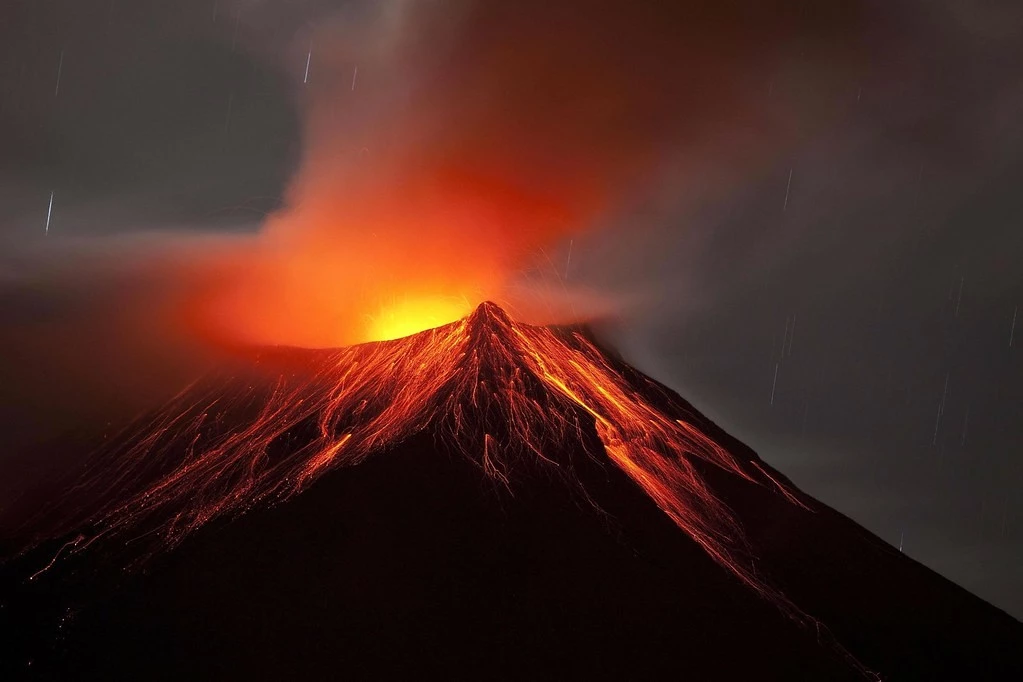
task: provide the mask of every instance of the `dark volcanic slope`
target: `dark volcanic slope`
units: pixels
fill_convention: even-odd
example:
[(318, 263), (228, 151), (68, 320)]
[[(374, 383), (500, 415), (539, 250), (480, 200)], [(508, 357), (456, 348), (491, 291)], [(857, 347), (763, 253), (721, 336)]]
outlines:
[[(556, 332), (576, 363), (597, 361), (649, 409), (678, 420), (735, 457), (735, 467), (694, 455), (662, 473), (683, 472), (711, 492), (716, 502), (694, 508), (700, 514), (729, 510), (746, 535), (735, 561), (757, 577), (753, 588), (702, 544), (648, 494), (659, 463), (620, 454), (637, 443), (609, 417), (551, 363), (516, 359), (515, 325), (490, 308), (455, 327), (465, 345), (436, 332), (452, 369), (420, 411), (431, 418), (371, 457), (322, 470), (322, 404), (269, 442), (273, 471), (308, 471), (312, 461), (319, 475), (296, 495), (263, 496), (245, 515), (224, 512), (180, 536), (169, 533), (166, 516), (209, 507), (167, 502), (123, 529), (97, 514), (82, 517), (86, 536), (113, 527), (105, 539), (78, 553), (67, 550), (50, 568), (29, 581), (75, 533), (49, 542), (4, 566), (0, 615), (2, 679), (583, 679), (818, 680), (865, 679), (838, 645), (887, 679), (1023, 679), (1023, 625), (894, 550), (846, 518), (800, 495), (791, 499), (770, 481), (788, 482), (670, 392), (607, 355), (591, 356), (587, 340), (570, 331)], [(150, 442), (153, 461), (127, 478), (115, 467), (126, 490), (165, 490), (168, 478), (199, 456), (183, 446), (213, 447), (229, 434), (251, 433), (252, 419), (282, 394), (281, 382), (246, 388), (244, 404), (225, 400), (235, 380), (213, 382), (224, 409), (199, 438)], [(544, 460), (516, 447), (513, 436), (529, 440), (509, 419), (501, 387), (516, 386), (543, 414), (556, 413), (559, 437), (542, 440)], [(289, 381), (316, 405), (317, 380), (339, 357), (324, 353), (298, 353), (287, 358)], [(192, 482), (195, 498), (237, 489), (207, 476)], [(130, 572), (121, 567), (172, 537), (179, 543)], [(354, 421), (332, 432), (331, 447), (358, 439)], [(138, 450), (117, 446), (97, 459), (97, 466), (117, 464), (111, 457)], [(774, 592), (779, 589), (806, 617), (785, 613)], [(573, 402), (551, 392), (551, 381), (580, 400)]]

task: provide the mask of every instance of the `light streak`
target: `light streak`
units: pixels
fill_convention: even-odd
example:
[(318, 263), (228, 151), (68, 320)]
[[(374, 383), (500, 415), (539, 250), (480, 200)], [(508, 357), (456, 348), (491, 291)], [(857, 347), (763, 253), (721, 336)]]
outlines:
[(55, 191), (51, 191), (48, 208), (45, 229), (44, 234), (48, 235), (49, 228), (51, 223), (52, 213), (53, 204)]
[(769, 405), (773, 406), (775, 398), (776, 388), (779, 369), (780, 363), (776, 362), (773, 381), (772, 388)]
[(64, 51), (61, 50), (59, 58), (56, 80), (54, 96), (57, 97), (59, 93), (59, 89), (62, 71), (62, 67), (64, 55)]
[(793, 169), (790, 169), (789, 171), (786, 189), (784, 201), (783, 206), (783, 212), (787, 210), (787, 207), (789, 200)]
[(34, 580), (54, 566), (63, 551), (69, 547), (77, 547), (85, 539), (84, 535), (79, 534), (73, 539), (68, 541), (60, 547), (48, 564), (28, 577), (29, 582), (30, 581)]

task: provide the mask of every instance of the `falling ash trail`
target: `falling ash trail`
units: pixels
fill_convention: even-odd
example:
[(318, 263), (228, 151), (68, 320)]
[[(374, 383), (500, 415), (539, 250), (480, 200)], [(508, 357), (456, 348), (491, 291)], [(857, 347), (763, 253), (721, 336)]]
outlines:
[(774, 405), (775, 394), (778, 375), (779, 367), (780, 363), (776, 363), (770, 401), (770, 405)]
[(54, 96), (57, 97), (59, 93), (59, 89), (62, 71), (62, 67), (64, 55), (64, 50), (61, 50), (59, 58), (58, 65), (55, 88)]
[(49, 230), (51, 222), (52, 212), (55, 191), (51, 191), (48, 208), (45, 229), (44, 234), (48, 235)]
[(785, 197), (783, 205), (783, 212), (787, 210), (787, 206), (789, 202), (790, 191), (792, 178), (793, 174), (793, 169), (790, 168), (787, 183)]

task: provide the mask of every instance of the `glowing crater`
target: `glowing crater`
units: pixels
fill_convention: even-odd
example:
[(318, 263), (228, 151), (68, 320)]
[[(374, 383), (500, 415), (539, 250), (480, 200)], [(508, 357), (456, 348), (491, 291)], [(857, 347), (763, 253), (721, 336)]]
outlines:
[(450, 296), (423, 296), (404, 298), (381, 307), (378, 314), (370, 317), (367, 327), (367, 340), (374, 341), (392, 340), (405, 337), (459, 320), (471, 312), (473, 307), (466, 299)]

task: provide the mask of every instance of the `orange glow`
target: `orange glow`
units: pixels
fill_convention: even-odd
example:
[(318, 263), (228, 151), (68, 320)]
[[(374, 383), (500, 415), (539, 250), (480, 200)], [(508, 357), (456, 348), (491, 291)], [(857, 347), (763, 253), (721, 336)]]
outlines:
[(583, 220), (580, 206), (559, 205), (527, 190), (514, 190), (495, 180), (485, 182), (432, 168), (421, 178), (403, 177), (393, 182), (405, 191), (395, 198), (391, 189), (373, 183), (354, 188), (352, 196), (338, 196), (319, 189), (308, 189), (316, 195), (269, 219), (261, 233), (239, 248), (223, 253), (219, 276), (200, 292), (188, 311), (193, 325), (206, 335), (234, 342), (326, 348), (396, 338), (458, 320), (485, 299), (506, 297), (503, 291), (527, 258), (542, 244)]
[[(662, 197), (703, 196), (702, 183), (732, 182), (732, 171), (748, 166), (759, 174), (763, 154), (806, 126), (783, 129), (774, 114), (764, 117), (761, 96), (748, 87), (788, 44), (797, 23), (821, 21), (838, 48), (856, 19), (832, 8), (811, 19), (807, 12), (737, 12), (731, 7), (696, 12), (690, 21), (664, 21), (688, 14), (675, 3), (601, 3), (584, 13), (530, 2), (474, 2), (450, 16), (432, 3), (368, 3), (394, 8), (322, 23), (308, 42), (317, 44), (318, 77), (301, 88), (302, 151), (282, 204), (236, 252), (224, 255), (222, 266), (188, 306), (189, 320), (205, 334), (236, 342), (329, 348), (391, 337), (435, 323), (431, 312), (423, 322), (381, 330), (374, 322), (391, 300), (456, 297), (473, 306), (487, 299), (514, 305), (519, 319), (577, 322), (567, 288), (556, 282), (543, 302), (522, 294), (517, 277), (580, 234), (609, 227), (641, 206), (659, 213)], [(567, 269), (558, 264), (543, 272), (561, 277)], [(359, 63), (358, 88), (350, 71)], [(435, 317), (451, 322), (454, 311)]]
[[(533, 313), (510, 293), (522, 269), (575, 234), (586, 230), (603, 213), (621, 176), (630, 174), (630, 162), (615, 153), (613, 177), (604, 177), (592, 162), (594, 147), (573, 142), (567, 150), (523, 134), (521, 119), (499, 105), (500, 97), (479, 99), (478, 89), (459, 87), (440, 97), (435, 89), (407, 88), (409, 66), (400, 45), (373, 64), (360, 62), (368, 78), (354, 93), (348, 82), (303, 89), (303, 155), (280, 209), (261, 222), (259, 233), (240, 238), (237, 250), (225, 251), (209, 280), (186, 306), (190, 324), (218, 341), (325, 348), (391, 339), (457, 320), (485, 300), (513, 301), (519, 314)], [(546, 319), (567, 320), (562, 311), (534, 311)], [(594, 142), (603, 140), (604, 126), (598, 126)], [(565, 74), (566, 85), (578, 82), (571, 74)], [(507, 69), (501, 58), (491, 67)]]
[(465, 299), (431, 297), (417, 297), (404, 299), (383, 307), (379, 314), (372, 318), (368, 326), (368, 337), (372, 340), (384, 341), (406, 337), (421, 331), (432, 329), (457, 320), (471, 311), (472, 307)]
[(60, 550), (69, 554), (84, 551), (100, 539), (152, 536), (157, 548), (171, 548), (211, 520), (239, 515), (256, 506), (274, 504), (301, 493), (326, 474), (383, 455), (418, 433), (431, 433), (442, 448), (466, 458), (486, 477), (514, 491), (520, 466), (536, 467), (588, 495), (574, 472), (572, 458), (581, 451), (624, 472), (713, 561), (794, 620), (822, 632), (822, 625), (799, 609), (759, 573), (739, 522), (700, 473), (711, 466), (808, 509), (798, 493), (770, 474), (755, 455), (738, 457), (707, 433), (689, 407), (672, 392), (606, 354), (578, 329), (517, 324), (493, 303), (483, 303), (467, 318), (401, 338), (318, 352), (291, 350), (282, 361), (296, 357), (300, 371), (281, 371), (270, 387), (260, 390), (234, 376), (189, 388), (151, 417), (132, 425), (95, 456), (76, 492), (100, 501), (90, 510), (76, 508), (49, 532), (50, 537), (90, 531)]
[[(608, 458), (644, 490), (669, 517), (710, 556), (749, 587), (794, 615), (796, 610), (756, 574), (739, 524), (698, 473), (702, 462), (775, 492), (798, 506), (798, 496), (766, 472), (756, 460), (739, 459), (698, 428), (685, 405), (655, 382), (618, 364), (579, 332), (515, 323), (495, 304), (483, 303), (467, 318), (396, 340), (370, 343), (319, 353), (302, 374), (283, 373), (269, 395), (233, 383), (186, 391), (149, 421), (133, 425), (111, 450), (97, 455), (104, 464), (91, 469), (95, 477), (82, 485), (113, 501), (88, 516), (87, 525), (100, 530), (97, 538), (151, 523), (164, 544), (170, 547), (210, 520), (298, 494), (330, 470), (354, 465), (392, 448), (413, 435), (428, 429), (479, 467), (483, 475), (510, 486), (517, 461), (526, 456), (572, 483), (571, 466), (558, 458), (585, 447), (583, 433), (589, 430), (603, 445), (603, 452), (590, 455)], [(400, 334), (408, 324), (433, 324), (420, 311), (451, 314), (457, 301), (406, 300), (392, 310), (394, 319), (381, 321), (380, 334)], [(153, 466), (168, 468), (155, 481), (145, 476)]]

